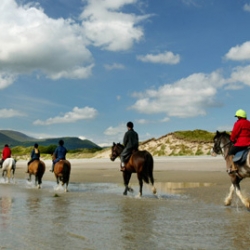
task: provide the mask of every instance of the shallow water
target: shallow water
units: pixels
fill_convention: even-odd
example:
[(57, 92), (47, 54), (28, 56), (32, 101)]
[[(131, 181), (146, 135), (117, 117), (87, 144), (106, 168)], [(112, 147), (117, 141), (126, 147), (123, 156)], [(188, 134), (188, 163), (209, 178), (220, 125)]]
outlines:
[(57, 190), (54, 182), (43, 181), (42, 189), (38, 190), (27, 181), (17, 179), (15, 184), (0, 184), (0, 249), (119, 249), (232, 249), (249, 249), (249, 226), (250, 213), (241, 205), (228, 208), (215, 204), (208, 204), (194, 197), (189, 196), (184, 190), (189, 189), (197, 189), (212, 186), (208, 183), (155, 183), (159, 194), (154, 197), (149, 186), (145, 185), (143, 189), (144, 193), (142, 198), (136, 198), (138, 190), (138, 184), (132, 184), (135, 192), (125, 196), (121, 195), (124, 189), (122, 185), (107, 183), (69, 184), (70, 192), (66, 193), (61, 189)]

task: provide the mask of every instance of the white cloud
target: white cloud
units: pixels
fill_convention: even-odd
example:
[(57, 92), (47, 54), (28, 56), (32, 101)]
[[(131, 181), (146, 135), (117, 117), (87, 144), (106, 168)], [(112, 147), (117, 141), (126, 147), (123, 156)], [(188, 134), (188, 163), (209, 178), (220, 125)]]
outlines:
[(109, 51), (120, 51), (127, 50), (131, 48), (134, 42), (139, 42), (142, 38), (144, 34), (142, 28), (137, 25), (144, 20), (149, 18), (150, 15), (137, 16), (132, 13), (124, 13), (120, 10), (125, 6), (131, 4), (135, 4), (138, 0), (118, 0), (114, 1), (110, 0), (87, 0), (87, 5), (84, 9), (80, 17), (82, 21), (82, 25), (87, 38), (90, 40), (93, 45)]
[(105, 69), (108, 70), (121, 69), (125, 69), (125, 66), (121, 64), (117, 63), (114, 63), (110, 65), (106, 64), (104, 66)]
[(98, 113), (96, 109), (88, 107), (81, 108), (75, 107), (74, 107), (72, 111), (67, 113), (62, 116), (58, 116), (53, 118), (50, 118), (44, 121), (38, 120), (34, 121), (33, 124), (36, 125), (48, 125), (62, 123), (72, 123), (77, 121), (80, 120), (92, 119), (96, 117), (97, 113)]
[(133, 96), (138, 99), (130, 108), (135, 110), (141, 113), (153, 114), (154, 113), (164, 113), (170, 116), (185, 118), (186, 117), (193, 117), (206, 114), (206, 108), (218, 105), (215, 99), (215, 96), (217, 92), (217, 88), (222, 87), (226, 82), (222, 77), (219, 72), (213, 72), (210, 74), (205, 74), (201, 73), (193, 74), (176, 82), (172, 84), (166, 84), (160, 87), (156, 90), (150, 89), (143, 92), (138, 93), (134, 93)]
[(234, 68), (231, 74), (231, 76), (230, 81), (233, 82), (233, 86), (235, 87), (235, 82), (240, 82), (246, 85), (250, 86), (250, 65), (243, 67), (238, 66), (240, 67), (238, 67)]
[(79, 136), (79, 139), (83, 140), (88, 139), (84, 136)]
[(176, 55), (169, 51), (164, 51), (166, 52), (158, 54), (152, 55), (154, 54), (148, 54), (144, 56), (143, 55), (139, 55), (138, 54), (137, 59), (143, 62), (157, 63), (166, 64), (176, 64), (180, 62), (180, 56), (178, 54)]
[(126, 129), (127, 129), (126, 126), (126, 125), (127, 124), (123, 123), (121, 124), (116, 127), (111, 126), (107, 128), (104, 132), (105, 135), (111, 136), (124, 134)]
[(0, 118), (9, 118), (16, 117), (25, 116), (27, 115), (17, 110), (9, 109), (0, 109)]
[[(1, 67), (0, 84), (0, 88), (6, 87), (13, 83), (19, 75), (32, 73), (43, 74), (47, 77), (56, 80), (61, 78), (74, 79), (83, 79), (91, 76), (94, 65), (92, 55), (87, 46), (92, 45), (113, 51), (126, 50), (130, 49), (134, 43), (140, 41), (144, 35), (142, 28), (137, 25), (151, 15), (138, 16), (133, 13), (123, 13), (121, 9), (127, 5), (137, 4), (137, 0), (85, 0), (86, 4), (80, 18), (82, 22), (80, 24), (71, 19), (62, 19), (64, 18), (53, 19), (47, 15), (38, 3), (32, 2), (26, 5), (18, 4), (17, 0), (2, 0), (0, 3), (0, 32), (1, 36), (0, 43), (0, 61)], [(110, 69), (116, 68), (120, 70), (124, 66), (117, 64), (106, 66)]]
[(230, 60), (239, 61), (246, 60), (250, 60), (250, 41), (248, 41), (242, 44), (243, 45), (238, 45), (234, 47), (233, 46), (225, 56), (226, 59)]
[(145, 124), (150, 123), (150, 121), (145, 119), (139, 119), (135, 121), (137, 122), (135, 123), (141, 124)]
[(166, 117), (162, 119), (161, 122), (169, 122), (170, 120), (170, 118), (168, 117)]
[(16, 79), (16, 76), (14, 74), (4, 73), (0, 73), (0, 89), (3, 89), (7, 87), (13, 83)]
[(69, 19), (53, 19), (47, 16), (42, 9), (37, 5), (18, 5), (15, 0), (2, 0), (0, 3), (0, 31), (1, 35), (0, 44), (0, 60), (2, 72), (10, 72), (18, 74), (24, 74), (39, 71), (46, 75), (48, 78), (57, 79), (62, 77), (69, 78), (85, 78), (89, 76), (93, 63), (92, 55), (86, 47), (87, 42), (82, 33), (82, 27)]
[(243, 6), (243, 10), (246, 11), (250, 12), (250, 4), (246, 4)]

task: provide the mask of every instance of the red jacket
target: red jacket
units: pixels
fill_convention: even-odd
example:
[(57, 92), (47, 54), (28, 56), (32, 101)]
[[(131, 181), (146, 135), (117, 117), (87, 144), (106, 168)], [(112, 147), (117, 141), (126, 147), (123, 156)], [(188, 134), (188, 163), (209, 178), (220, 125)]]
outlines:
[(4, 160), (11, 157), (11, 149), (8, 147), (4, 147), (3, 151), (2, 152), (2, 159)]
[(250, 121), (246, 120), (248, 119), (240, 118), (235, 123), (231, 134), (230, 139), (234, 144), (235, 146), (242, 147), (249, 146), (250, 144)]

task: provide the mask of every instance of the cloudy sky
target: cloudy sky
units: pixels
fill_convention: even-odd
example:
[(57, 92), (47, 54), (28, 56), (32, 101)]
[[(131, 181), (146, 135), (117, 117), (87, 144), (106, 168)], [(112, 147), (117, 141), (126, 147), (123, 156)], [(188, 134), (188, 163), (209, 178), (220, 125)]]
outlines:
[(187, 130), (202, 129), (213, 132), (217, 130), (231, 130), (235, 120), (234, 115), (237, 109), (242, 108), (250, 115), (249, 97), (250, 88), (250, 0), (92, 0), (0, 0), (0, 129), (8, 129), (15, 130), (36, 138), (75, 136), (88, 139), (100, 145), (110, 145), (114, 142), (121, 142), (126, 129), (126, 122), (133, 121), (141, 141), (179, 130)]

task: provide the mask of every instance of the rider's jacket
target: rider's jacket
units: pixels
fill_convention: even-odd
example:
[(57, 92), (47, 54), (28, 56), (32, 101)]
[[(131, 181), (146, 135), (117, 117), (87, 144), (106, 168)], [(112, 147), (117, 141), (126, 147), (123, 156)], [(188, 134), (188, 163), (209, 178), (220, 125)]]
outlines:
[(125, 134), (123, 139), (123, 143), (126, 149), (132, 150), (135, 149), (137, 150), (139, 145), (139, 138), (137, 132), (136, 132), (132, 129), (128, 130)]
[(37, 149), (33, 149), (31, 153), (31, 159), (40, 159), (40, 151)]
[(59, 160), (64, 159), (62, 160), (66, 159), (66, 157), (67, 149), (63, 146), (59, 145), (56, 149), (54, 153), (54, 155), (56, 159), (55, 158), (54, 162), (58, 162)]
[(236, 121), (233, 127), (232, 134), (231, 132), (230, 140), (234, 143), (234, 147), (235, 146), (241, 147), (250, 146), (250, 121), (244, 118), (241, 118)]
[(4, 147), (2, 151), (2, 159), (4, 160), (11, 157), (11, 149), (8, 147)]

